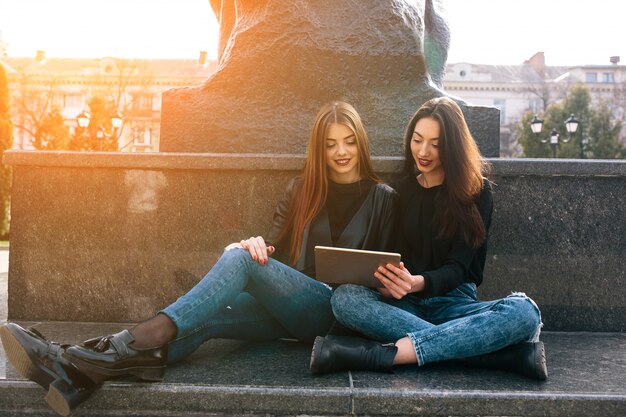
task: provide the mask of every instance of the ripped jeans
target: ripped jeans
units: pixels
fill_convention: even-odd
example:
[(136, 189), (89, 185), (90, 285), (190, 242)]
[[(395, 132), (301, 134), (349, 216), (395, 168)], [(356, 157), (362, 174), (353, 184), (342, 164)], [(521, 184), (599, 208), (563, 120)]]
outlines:
[(522, 293), (516, 293), (501, 299), (490, 301), (478, 301), (476, 294), (476, 286), (472, 283), (464, 283), (444, 296), (428, 298), (420, 298), (410, 295), (399, 300), (382, 297), (378, 291), (357, 285), (348, 284), (340, 286), (335, 290), (331, 299), (332, 308), (337, 320), (345, 326), (381, 342), (394, 342), (407, 336), (411, 339), (416, 353), (418, 365), (445, 360), (456, 359), (489, 353), (523, 341), (538, 341), (540, 330), (542, 324), (539, 310), (534, 301)]

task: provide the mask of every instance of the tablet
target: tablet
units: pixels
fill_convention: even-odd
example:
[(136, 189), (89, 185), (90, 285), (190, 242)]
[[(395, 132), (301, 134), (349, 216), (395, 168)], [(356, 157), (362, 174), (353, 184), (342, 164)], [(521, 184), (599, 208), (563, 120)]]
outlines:
[(395, 265), (399, 265), (401, 257), (399, 253), (384, 252), (352, 249), (322, 246), (315, 246), (316, 279), (323, 282), (331, 284), (340, 284), (349, 283), (363, 285), (369, 287), (382, 287), (382, 284), (374, 277), (374, 273), (379, 266), (391, 263)]

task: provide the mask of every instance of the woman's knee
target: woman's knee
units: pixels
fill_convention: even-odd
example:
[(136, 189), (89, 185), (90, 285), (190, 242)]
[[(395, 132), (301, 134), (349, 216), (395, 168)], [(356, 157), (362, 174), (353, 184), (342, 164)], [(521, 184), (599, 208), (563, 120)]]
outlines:
[(523, 293), (513, 293), (513, 294), (505, 298), (505, 302), (514, 310), (518, 324), (528, 330), (529, 337), (527, 341), (538, 341), (540, 330), (543, 324), (542, 323), (540, 311), (538, 307), (534, 301)]
[(253, 260), (248, 251), (238, 247), (229, 248), (227, 247), (222, 254), (219, 261), (226, 262), (247, 262)]
[(335, 316), (339, 317), (344, 313), (352, 310), (355, 308), (363, 308), (364, 305), (367, 305), (368, 300), (372, 298), (372, 293), (370, 289), (359, 285), (349, 284), (344, 284), (334, 290), (331, 299), (331, 305)]

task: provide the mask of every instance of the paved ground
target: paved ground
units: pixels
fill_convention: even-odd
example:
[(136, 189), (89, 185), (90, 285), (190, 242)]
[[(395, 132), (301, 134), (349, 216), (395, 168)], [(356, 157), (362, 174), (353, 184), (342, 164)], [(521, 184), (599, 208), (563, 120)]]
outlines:
[[(253, 343), (229, 340), (211, 340), (186, 360), (169, 367), (164, 382), (148, 384), (127, 380), (109, 381), (72, 415), (159, 415), (170, 416), (224, 413), (235, 415), (318, 415), (432, 415), (617, 416), (626, 416), (626, 385), (625, 334), (561, 333), (550, 332), (542, 335), (548, 352), (550, 379), (544, 383), (513, 374), (467, 368), (460, 364), (437, 364), (421, 368), (410, 366), (397, 369), (392, 375), (364, 372), (344, 372), (318, 377), (312, 376), (308, 369), (309, 345), (285, 341), (281, 342)], [(0, 396), (8, 402), (0, 401), (0, 416), (4, 410), (26, 415), (34, 410), (47, 411), (42, 389), (20, 377), (0, 354)], [(120, 324), (43, 322), (22, 324), (35, 325), (44, 334), (57, 340), (75, 343), (92, 336), (119, 330)]]

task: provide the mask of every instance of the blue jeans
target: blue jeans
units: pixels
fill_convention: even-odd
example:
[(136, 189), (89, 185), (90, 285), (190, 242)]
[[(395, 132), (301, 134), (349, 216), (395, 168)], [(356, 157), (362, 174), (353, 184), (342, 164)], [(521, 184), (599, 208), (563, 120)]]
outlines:
[(265, 266), (256, 263), (247, 251), (236, 247), (225, 252), (202, 280), (174, 303), (159, 312), (166, 315), (177, 325), (177, 337), (168, 346), (168, 362), (173, 363), (189, 355), (209, 338), (229, 338), (245, 340), (273, 340), (279, 338), (293, 338), (310, 342), (318, 335), (325, 335), (334, 321), (330, 301), (332, 291), (329, 287), (288, 266), (270, 258)]
[(373, 339), (385, 342), (394, 342), (407, 336), (412, 340), (419, 365), (445, 360), (463, 358), (492, 352), (522, 341), (537, 341), (542, 323), (539, 310), (534, 302), (523, 293), (515, 293), (505, 298), (492, 301), (478, 301), (476, 294), (476, 286), (472, 283), (464, 283), (444, 296), (428, 298), (419, 298), (410, 294), (399, 300), (382, 297), (378, 291), (357, 285), (342, 285), (335, 290), (331, 300), (332, 307), (337, 320), (346, 327), (356, 330)]

